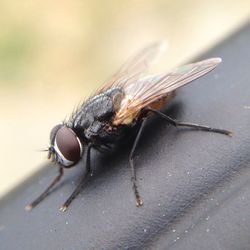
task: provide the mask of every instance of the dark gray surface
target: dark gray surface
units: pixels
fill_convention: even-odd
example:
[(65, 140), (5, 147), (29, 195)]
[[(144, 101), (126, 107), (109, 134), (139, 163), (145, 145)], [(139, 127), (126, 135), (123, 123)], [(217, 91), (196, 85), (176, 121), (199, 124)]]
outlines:
[(56, 169), (47, 167), (3, 199), (0, 208), (0, 249), (134, 249), (138, 248), (153, 249), (250, 249), (250, 132), (250, 26), (248, 26), (200, 58), (219, 56), (223, 58), (223, 62), (217, 69), (206, 76), (181, 89), (177, 97), (166, 111), (180, 120), (203, 123), (234, 131), (234, 136), (230, 138), (222, 135), (183, 129), (175, 129), (159, 118), (153, 118), (147, 127), (136, 156), (136, 167), (139, 180), (139, 186), (145, 205), (140, 208), (135, 207), (134, 195), (131, 189), (130, 172), (127, 165), (130, 142), (125, 144), (116, 152), (107, 156), (93, 155), (95, 174), (66, 213), (59, 212), (58, 208), (72, 192), (82, 170), (80, 164), (74, 169), (67, 171), (63, 182), (50, 196), (31, 212), (26, 212), (23, 207), (44, 190), (56, 173)]

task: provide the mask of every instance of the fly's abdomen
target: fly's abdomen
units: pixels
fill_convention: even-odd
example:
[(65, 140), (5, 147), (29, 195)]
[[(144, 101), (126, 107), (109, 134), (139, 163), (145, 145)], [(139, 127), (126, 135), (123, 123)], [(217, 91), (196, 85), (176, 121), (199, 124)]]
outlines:
[(173, 91), (169, 93), (166, 96), (161, 98), (156, 101), (153, 101), (155, 102), (149, 104), (148, 107), (153, 108), (159, 110), (175, 97), (176, 93), (177, 92)]

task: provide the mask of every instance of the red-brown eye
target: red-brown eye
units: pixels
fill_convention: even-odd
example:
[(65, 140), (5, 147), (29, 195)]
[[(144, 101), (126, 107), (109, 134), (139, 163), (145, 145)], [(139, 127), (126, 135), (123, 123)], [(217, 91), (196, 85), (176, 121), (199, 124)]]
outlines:
[(63, 126), (57, 131), (54, 144), (54, 148), (57, 154), (59, 163), (66, 167), (72, 166), (80, 160), (82, 153), (82, 145), (79, 139), (73, 131), (69, 128), (65, 126)]

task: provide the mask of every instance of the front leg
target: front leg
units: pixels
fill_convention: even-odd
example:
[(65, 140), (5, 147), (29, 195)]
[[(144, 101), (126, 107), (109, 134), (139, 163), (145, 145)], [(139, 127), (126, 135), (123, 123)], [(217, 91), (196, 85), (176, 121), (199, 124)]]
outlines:
[(85, 161), (86, 170), (87, 170), (86, 174), (81, 178), (80, 182), (74, 191), (66, 201), (60, 208), (60, 211), (65, 212), (71, 203), (76, 197), (80, 192), (83, 186), (86, 182), (89, 176), (93, 175), (92, 174), (90, 163), (90, 150), (92, 146), (90, 143), (89, 145), (87, 145)]
[(31, 203), (26, 206), (25, 209), (29, 211), (30, 210), (34, 208), (36, 206), (44, 199), (49, 195), (51, 190), (60, 180), (63, 175), (64, 171), (63, 172), (63, 167), (61, 166), (59, 166), (59, 173), (58, 175), (52, 182), (44, 192), (36, 199)]

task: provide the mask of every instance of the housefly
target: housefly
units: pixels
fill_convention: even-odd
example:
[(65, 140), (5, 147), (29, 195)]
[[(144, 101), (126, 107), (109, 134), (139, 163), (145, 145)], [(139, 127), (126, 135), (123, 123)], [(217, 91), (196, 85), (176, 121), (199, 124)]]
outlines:
[(145, 75), (149, 67), (163, 50), (164, 44), (162, 42), (153, 44), (139, 52), (136, 56), (127, 61), (114, 76), (106, 82), (90, 97), (77, 108), (68, 120), (56, 126), (51, 130), (50, 137), (50, 145), (48, 149), (48, 158), (57, 163), (59, 170), (58, 175), (44, 192), (35, 200), (25, 207), (30, 210), (43, 200), (49, 193), (54, 185), (60, 180), (64, 173), (64, 169), (73, 167), (84, 155), (84, 162), (87, 171), (74, 191), (65, 203), (61, 206), (60, 210), (65, 211), (73, 200), (79, 193), (87, 177), (91, 175), (90, 156), (92, 149), (103, 151), (102, 148), (107, 148), (116, 143), (126, 132), (129, 128), (138, 127), (138, 131), (133, 144), (129, 157), (129, 163), (132, 175), (131, 178), (137, 206), (144, 205), (138, 190), (137, 181), (133, 159), (138, 142), (150, 114), (158, 115), (174, 126), (179, 127), (183, 126), (206, 131), (214, 132), (230, 136), (231, 132), (226, 130), (218, 129), (207, 126), (197, 124), (178, 121), (168, 116), (160, 111), (163, 105), (167, 104), (174, 95), (175, 90), (206, 74), (212, 70), (221, 62), (221, 58), (212, 58), (179, 67), (172, 71), (159, 74)]

